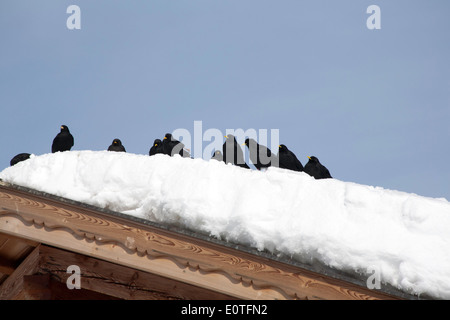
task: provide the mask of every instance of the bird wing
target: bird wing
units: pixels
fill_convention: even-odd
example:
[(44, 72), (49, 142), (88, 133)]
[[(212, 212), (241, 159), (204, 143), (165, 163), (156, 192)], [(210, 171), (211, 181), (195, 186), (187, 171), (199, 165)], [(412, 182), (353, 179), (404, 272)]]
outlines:
[(324, 168), (325, 176), (329, 178), (333, 178), (332, 177), (329, 171), (325, 166)]
[(52, 147), (51, 146), (52, 152), (53, 153), (55, 153), (57, 150), (57, 146), (59, 142), (60, 136), (60, 134), (58, 133), (53, 140)]
[(296, 167), (299, 171), (303, 171), (304, 168), (302, 164), (294, 154), (294, 162)]

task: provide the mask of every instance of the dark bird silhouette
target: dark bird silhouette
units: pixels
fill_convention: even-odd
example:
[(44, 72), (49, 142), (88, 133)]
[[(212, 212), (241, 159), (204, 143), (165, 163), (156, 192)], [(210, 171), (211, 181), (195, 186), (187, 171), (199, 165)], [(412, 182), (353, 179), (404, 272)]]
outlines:
[(162, 155), (163, 151), (163, 145), (161, 140), (159, 139), (155, 139), (153, 144), (149, 151), (149, 154), (150, 156), (161, 153)]
[(164, 154), (172, 156), (173, 149), (177, 146), (176, 151), (175, 153), (179, 153), (184, 148), (184, 144), (174, 138), (173, 138), (172, 134), (168, 133), (164, 136), (162, 143), (162, 149)]
[(226, 163), (231, 163), (238, 166), (245, 168), (250, 169), (250, 168), (245, 162), (242, 149), (241, 148), (237, 142), (235, 137), (232, 134), (225, 136), (226, 140), (223, 145), (222, 147), (223, 161)]
[(309, 157), (308, 155), (309, 160), (306, 164), (304, 168), (304, 171), (315, 178), (316, 179), (321, 179), (332, 178), (332, 177), (328, 169), (320, 163), (318, 158), (314, 156)]
[(303, 171), (304, 169), (303, 165), (293, 152), (288, 149), (285, 145), (281, 144), (279, 147), (278, 157), (279, 165), (280, 168), (287, 169), (295, 171)]
[(14, 166), (16, 164), (22, 161), (24, 161), (30, 158), (30, 154), (28, 153), (20, 153), (13, 157), (10, 162), (10, 166)]
[(212, 159), (219, 161), (223, 161), (223, 155), (221, 151), (220, 150), (216, 150), (212, 156), (211, 160)]
[(167, 133), (163, 139), (162, 144), (162, 149), (164, 154), (172, 156), (173, 155), (178, 153), (179, 154), (183, 157), (190, 157), (190, 155), (188, 151), (184, 149), (184, 144), (174, 138), (173, 138), (172, 134), (168, 133)]
[(249, 153), (249, 157), (251, 161), (254, 165), (257, 170), (260, 170), (264, 168), (267, 168), (273, 165), (276, 166), (278, 161), (275, 155), (271, 151), (270, 149), (264, 146), (257, 143), (257, 141), (251, 138), (247, 138), (243, 144), (248, 147)]
[(73, 147), (74, 143), (74, 139), (67, 126), (63, 125), (59, 128), (61, 129), (54, 139), (52, 145), (52, 153), (54, 153), (60, 151), (68, 151)]
[(107, 150), (110, 151), (122, 152), (126, 152), (126, 150), (122, 143), (120, 139), (114, 139), (112, 143), (108, 148)]

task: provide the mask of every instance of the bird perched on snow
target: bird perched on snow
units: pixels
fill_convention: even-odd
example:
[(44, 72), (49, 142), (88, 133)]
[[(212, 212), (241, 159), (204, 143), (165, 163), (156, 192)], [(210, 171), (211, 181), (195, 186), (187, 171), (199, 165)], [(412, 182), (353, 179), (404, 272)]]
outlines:
[(178, 153), (179, 154), (183, 157), (190, 157), (190, 155), (188, 151), (184, 150), (184, 144), (174, 138), (173, 138), (172, 134), (168, 133), (167, 133), (163, 139), (162, 144), (162, 149), (164, 154), (172, 156), (173, 155)]
[(223, 156), (221, 151), (220, 150), (216, 150), (213, 155), (211, 159), (213, 159), (219, 161), (223, 161)]
[(10, 162), (10, 166), (14, 166), (16, 164), (22, 161), (24, 161), (30, 158), (30, 154), (28, 153), (20, 153), (13, 157)]
[(279, 145), (279, 150), (278, 154), (279, 166), (280, 168), (287, 169), (295, 171), (303, 171), (304, 169), (303, 165), (293, 152), (288, 149), (284, 144), (280, 144), (282, 145)]
[(235, 137), (230, 134), (225, 136), (226, 140), (223, 145), (222, 147), (223, 161), (226, 163), (231, 163), (238, 166), (245, 168), (250, 169), (250, 168), (245, 162), (242, 149), (241, 148), (238, 144)]
[(181, 152), (179, 151), (185, 146), (181, 142), (177, 140), (172, 137), (172, 134), (168, 133), (164, 136), (164, 137), (162, 141), (162, 149), (164, 154), (168, 155), (172, 155), (172, 154), (174, 147), (178, 145), (177, 152)]
[(108, 148), (107, 150), (110, 151), (122, 152), (126, 152), (126, 150), (122, 143), (120, 139), (114, 139), (112, 143)]
[(308, 156), (309, 160), (307, 164), (306, 164), (304, 168), (304, 172), (305, 172), (312, 176), (316, 179), (321, 179), (332, 178), (332, 177), (328, 169), (320, 163), (318, 158), (314, 156)]
[(163, 148), (162, 141), (159, 139), (155, 139), (153, 144), (149, 151), (149, 155), (151, 156), (156, 154), (163, 153)]
[(52, 146), (52, 153), (54, 153), (60, 151), (68, 151), (73, 147), (74, 143), (74, 139), (67, 126), (65, 125), (61, 125), (60, 130), (60, 131), (56, 136), (53, 141)]
[(259, 170), (270, 167), (272, 165), (277, 166), (277, 161), (276, 156), (272, 153), (270, 149), (264, 146), (257, 143), (257, 141), (251, 138), (247, 138), (243, 144), (248, 147), (249, 153), (249, 157), (251, 161), (255, 166), (256, 169)]

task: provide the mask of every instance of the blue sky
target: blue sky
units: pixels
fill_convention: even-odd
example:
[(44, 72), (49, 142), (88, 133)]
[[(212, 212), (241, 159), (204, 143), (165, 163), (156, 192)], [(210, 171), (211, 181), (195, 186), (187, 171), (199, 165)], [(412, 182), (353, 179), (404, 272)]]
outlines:
[[(61, 1), (1, 0), (0, 5), (0, 105), (2, 112), (0, 169), (7, 167), (11, 158), (20, 151), (38, 154), (48, 153), (61, 124), (67, 124), (75, 138), (74, 150), (105, 150), (114, 138), (120, 138), (129, 152), (147, 154), (154, 139), (180, 128), (194, 131), (194, 121), (202, 121), (203, 130), (214, 128), (224, 132), (228, 129), (279, 129), (280, 143), (286, 144), (305, 165), (308, 155), (316, 155), (336, 179), (415, 193), (426, 196), (450, 198), (450, 77), (450, 3), (444, 0), (420, 1), (403, 0), (389, 1), (321, 0), (269, 1), (265, 0), (235, 1), (186, 0), (182, 1)], [(366, 27), (367, 7), (374, 4), (381, 8), (381, 30), (370, 30)], [(81, 8), (81, 30), (68, 30), (66, 8), (73, 3)]]

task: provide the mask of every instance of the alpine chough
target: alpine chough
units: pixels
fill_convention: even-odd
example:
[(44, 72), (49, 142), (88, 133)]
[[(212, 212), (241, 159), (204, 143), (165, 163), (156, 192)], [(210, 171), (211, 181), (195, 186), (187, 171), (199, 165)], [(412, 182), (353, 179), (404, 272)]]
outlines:
[(150, 156), (161, 153), (162, 155), (163, 151), (163, 147), (161, 139), (155, 139), (153, 144), (149, 151), (149, 154)]
[(126, 150), (122, 143), (120, 139), (114, 139), (112, 143), (108, 148), (107, 150), (110, 151), (122, 152), (126, 152)]
[(257, 170), (260, 170), (264, 168), (267, 168), (273, 165), (277, 167), (277, 161), (276, 156), (272, 153), (270, 149), (264, 146), (257, 143), (257, 141), (251, 138), (247, 138), (243, 144), (248, 147), (249, 153), (249, 157), (251, 161), (254, 165)]
[(25, 160), (29, 159), (31, 154), (27, 153), (20, 153), (13, 157), (10, 161), (10, 166), (13, 166), (18, 163)]
[(60, 130), (60, 131), (56, 136), (53, 141), (52, 146), (52, 153), (54, 153), (60, 151), (68, 151), (73, 147), (74, 143), (74, 139), (67, 126), (65, 125), (61, 125)]
[(220, 150), (216, 150), (212, 156), (211, 160), (212, 159), (219, 161), (223, 161), (223, 156), (221, 151)]
[(230, 134), (225, 136), (226, 140), (223, 145), (222, 147), (223, 161), (226, 163), (231, 163), (238, 166), (245, 168), (250, 169), (250, 168), (245, 162), (242, 149), (241, 148), (237, 142), (235, 137)]
[(279, 150), (278, 154), (279, 166), (280, 168), (287, 169), (295, 171), (303, 171), (304, 169), (303, 165), (293, 152), (288, 149), (284, 144), (280, 144), (282, 145), (279, 145)]
[(168, 133), (164, 136), (162, 143), (162, 149), (164, 154), (172, 156), (172, 155), (177, 154), (181, 155), (183, 157), (190, 157), (190, 155), (188, 151), (184, 150), (184, 144), (174, 138), (173, 138), (172, 134)]
[(321, 179), (332, 178), (332, 177), (328, 169), (320, 163), (318, 158), (314, 156), (308, 156), (309, 160), (306, 164), (304, 168), (304, 171), (315, 178), (316, 179)]

